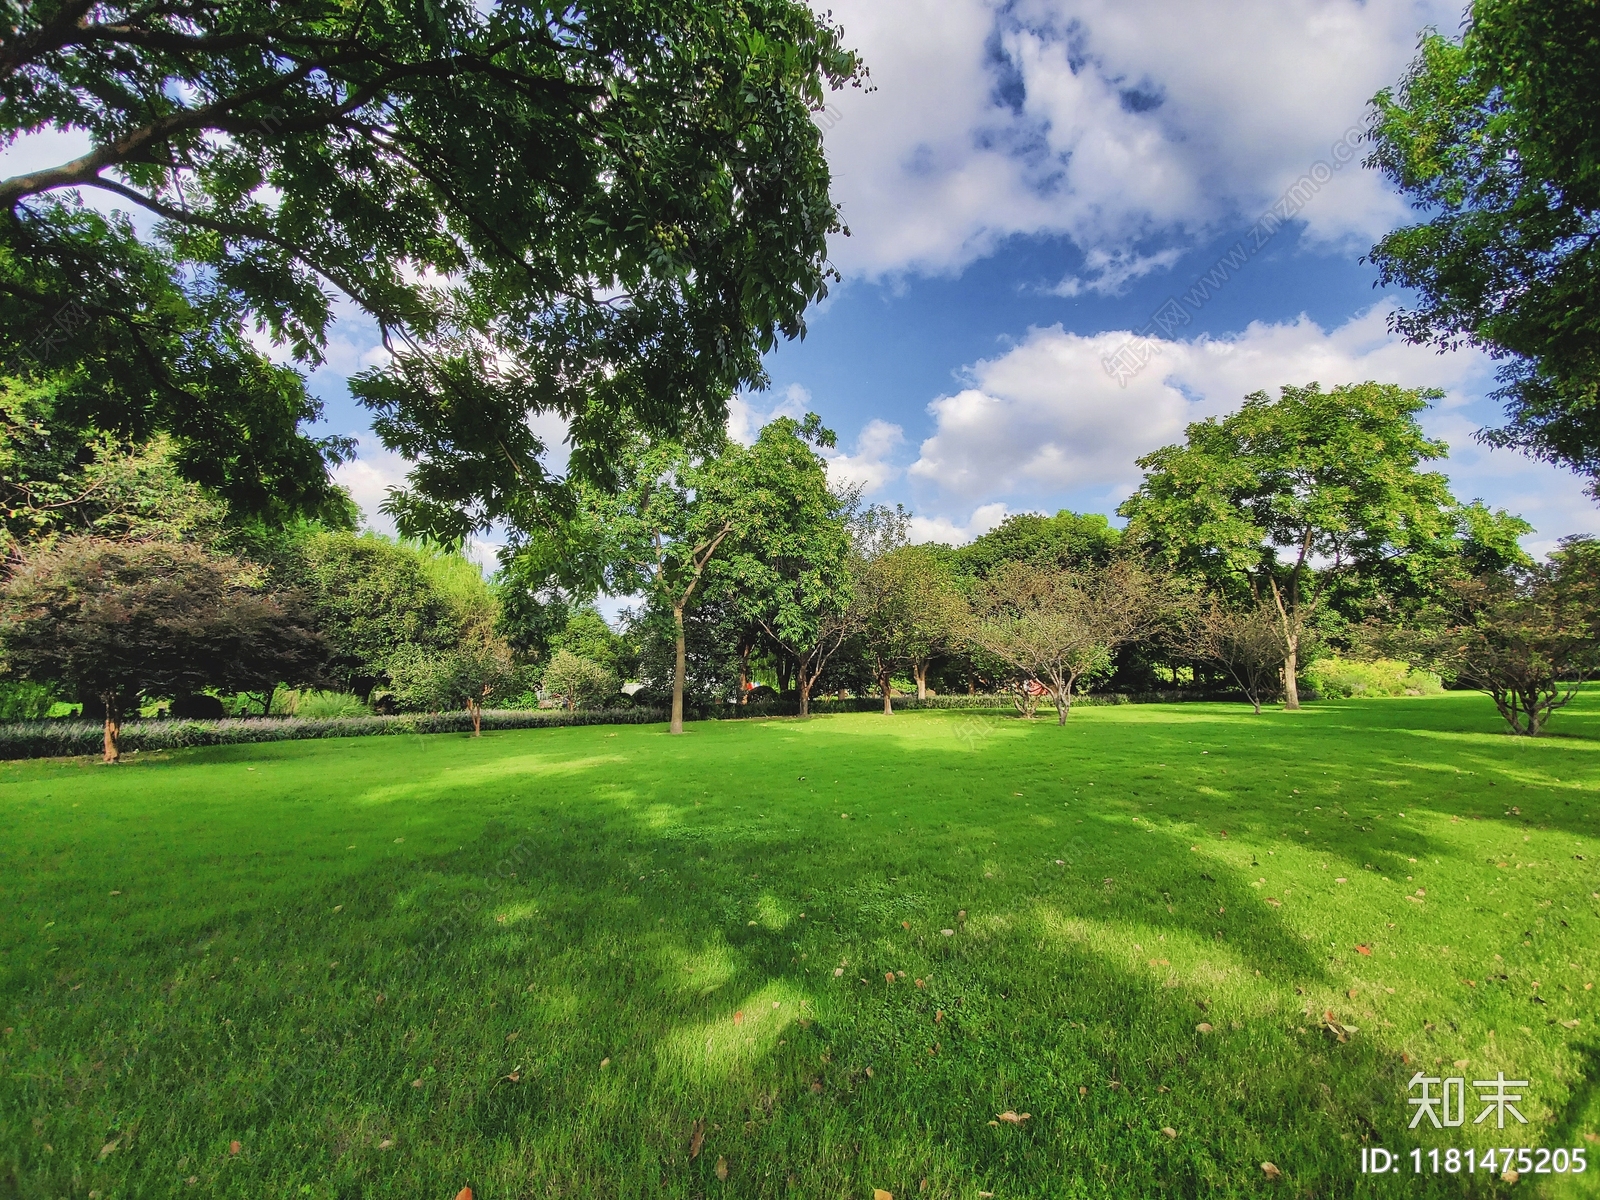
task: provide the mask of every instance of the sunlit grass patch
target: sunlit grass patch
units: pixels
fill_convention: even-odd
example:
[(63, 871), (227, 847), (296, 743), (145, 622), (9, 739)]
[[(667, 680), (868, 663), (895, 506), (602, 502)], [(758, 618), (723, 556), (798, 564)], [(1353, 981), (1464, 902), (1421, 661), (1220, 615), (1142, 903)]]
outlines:
[[(699, 724), (682, 740), (649, 726), (240, 746), (150, 755), (115, 770), (49, 762), (0, 767), (0, 1171), (20, 1195), (413, 1196), (504, 1195), (976, 1197), (1262, 1195), (1268, 1159), (1286, 1196), (1379, 1194), (1357, 1171), (1362, 1146), (1583, 1145), (1599, 1131), (1600, 768), (1589, 696), (1538, 743), (1504, 737), (1486, 700), (1458, 695), (1354, 702), (1254, 717), (1240, 705), (1139, 706), (1075, 710), (1068, 727), (958, 711)], [(1407, 1080), (1420, 1070), (1529, 1079), (1528, 1128), (1408, 1131)], [(1406, 1195), (1499, 1194), (1485, 1179), (1404, 1177)], [(1533, 1178), (1519, 1192), (1577, 1195), (1580, 1184)]]

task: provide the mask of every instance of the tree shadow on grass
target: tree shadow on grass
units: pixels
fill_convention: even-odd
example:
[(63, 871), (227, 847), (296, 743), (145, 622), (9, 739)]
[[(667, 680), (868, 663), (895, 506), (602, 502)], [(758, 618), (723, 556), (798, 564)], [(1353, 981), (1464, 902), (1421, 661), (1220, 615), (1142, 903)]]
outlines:
[[(433, 1195), (473, 1182), (481, 1195), (837, 1195), (877, 1188), (926, 1195), (1237, 1195), (1258, 1191), (1269, 1158), (1301, 1193), (1357, 1194), (1360, 1140), (1397, 1144), (1407, 1111), (1398, 1044), (1337, 1000), (1344, 974), (1249, 883), (1295, 801), (1252, 799), (1261, 829), (1196, 840), (1151, 792), (1078, 802), (1052, 827), (1017, 805), (1009, 779), (1029, 768), (1028, 790), (1049, 784), (1012, 739), (980, 744), (915, 742), (860, 768), (882, 795), (851, 801), (849, 820), (805, 778), (842, 752), (837, 739), (797, 740), (787, 760), (739, 746), (661, 787), (669, 772), (596, 761), (594, 733), (572, 739), (556, 785), (533, 772), (499, 796), (481, 760), (465, 784), (406, 763), (384, 786), (393, 811), (462, 830), (457, 848), (272, 883), (271, 906), (240, 893), (195, 916), (109, 939), (83, 993), (41, 983), (20, 1005), (25, 1054), (7, 1047), (14, 1114), (41, 1114), (62, 1158), (39, 1149), (46, 1135), (17, 1124), (18, 1177), (159, 1195), (181, 1191), (188, 1171), (213, 1194)], [(1310, 853), (1367, 858), (1358, 829), (1332, 822)], [(903, 797), (906, 771), (943, 785), (948, 803)], [(765, 762), (768, 775), (730, 797), (727, 781)], [(1422, 1180), (1413, 1192), (1461, 1195), (1462, 1182)], [(1163, 734), (1162, 755), (1190, 740)], [(128, 1140), (95, 1158), (113, 1132)]]

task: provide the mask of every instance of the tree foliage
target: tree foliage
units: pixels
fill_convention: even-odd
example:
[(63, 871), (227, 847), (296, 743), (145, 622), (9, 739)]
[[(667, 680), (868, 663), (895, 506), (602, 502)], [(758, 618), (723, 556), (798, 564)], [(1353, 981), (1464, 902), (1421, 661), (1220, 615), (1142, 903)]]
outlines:
[(1474, 0), (1460, 39), (1428, 31), (1404, 80), (1374, 97), (1370, 135), (1375, 147), (1368, 164), (1379, 168), (1428, 218), (1387, 235), (1370, 252), (1384, 282), (1409, 289), (1415, 303), (1393, 317), (1396, 329), (1414, 342), (1480, 345), (1502, 361), (1500, 377), (1510, 422), (1487, 438), (1575, 468), (1600, 489), (1600, 251), (1594, 239), (1600, 212), (1600, 125), (1596, 122), (1595, 97), (1600, 94), (1600, 11), (1583, 0)]
[(1515, 735), (1540, 736), (1553, 712), (1567, 704), (1586, 680), (1600, 670), (1600, 543), (1588, 538), (1567, 539), (1549, 561), (1457, 583), (1451, 603), (1440, 611), (1438, 622), (1392, 631), (1388, 641), (1432, 662), (1439, 670), (1489, 695)]
[(571, 712), (581, 708), (598, 708), (617, 691), (618, 681), (613, 673), (600, 664), (566, 650), (558, 650), (553, 654), (544, 674), (543, 685), (546, 695), (555, 698)]
[(1114, 652), (1149, 627), (1156, 611), (1151, 577), (1139, 564), (1123, 560), (1104, 567), (1064, 567), (1015, 560), (998, 567), (976, 591), (969, 635), (974, 642), (1047, 690), (1056, 708), (1060, 725), (1067, 722), (1074, 693), (1110, 671)]
[[(637, 423), (659, 435), (691, 438), (720, 430), (732, 390), (764, 381), (760, 354), (804, 329), (803, 309), (827, 291), (826, 238), (841, 229), (814, 113), (831, 88), (864, 81), (837, 28), (796, 0), (584, 0), (570, 5), (404, 0), (355, 5), (328, 0), (182, 0), (161, 4), (41, 0), (7, 4), (0, 53), (0, 133), (57, 128), (88, 134), (86, 155), (0, 181), (0, 352), (25, 348), (53, 328), (48, 357), (93, 379), (84, 397), (151, 425), (214, 455), (220, 471), (255, 447), (315, 454), (295, 428), (314, 413), (298, 375), (253, 352), (241, 331), (255, 325), (308, 366), (322, 361), (335, 295), (347, 296), (378, 324), (393, 358), (353, 382), (382, 439), (417, 464), (392, 507), (406, 532), (452, 540), (501, 518), (525, 518), (548, 484), (529, 415), (556, 412), (568, 420), (574, 471), (602, 477), (623, 430)], [(158, 220), (151, 240), (74, 202), (92, 188)]]
[(158, 541), (119, 543), (91, 537), (70, 537), (28, 556), (0, 591), (0, 652), (9, 676), (36, 682), (57, 682), (98, 699), (105, 710), (105, 755), (108, 762), (118, 757), (117, 737), (122, 713), (144, 696), (178, 696), (211, 687), (248, 691), (276, 687), (280, 682), (314, 683), (321, 677), (323, 642), (290, 598), (261, 591), (258, 574), (235, 559), (215, 556), (196, 546)]
[[(1276, 613), (1286, 661), (1287, 706), (1298, 707), (1295, 677), (1311, 624), (1332, 589), (1351, 579), (1384, 582), (1389, 593), (1415, 589), (1438, 577), (1442, 564), (1458, 562), (1465, 519), (1441, 473), (1418, 469), (1447, 452), (1444, 443), (1425, 437), (1416, 417), (1438, 393), (1367, 382), (1322, 390), (1319, 385), (1284, 387), (1278, 400), (1253, 392), (1235, 414), (1190, 424), (1184, 444), (1165, 447), (1138, 461), (1147, 474), (1139, 490), (1118, 511), (1128, 518), (1128, 536), (1159, 561), (1268, 606)], [(1528, 527), (1478, 508), (1470, 519), (1479, 523), (1514, 522), (1517, 533)]]

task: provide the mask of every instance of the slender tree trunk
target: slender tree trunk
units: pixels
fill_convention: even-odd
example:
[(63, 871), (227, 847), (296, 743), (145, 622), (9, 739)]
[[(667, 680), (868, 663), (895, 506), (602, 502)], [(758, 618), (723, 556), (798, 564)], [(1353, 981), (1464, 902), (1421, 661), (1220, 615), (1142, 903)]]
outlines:
[(674, 617), (676, 641), (671, 718), (669, 732), (674, 735), (683, 733), (684, 692), (686, 673), (686, 651), (683, 610), (680, 605), (674, 607)]
[(749, 669), (750, 647), (749, 642), (743, 642), (740, 647), (740, 671), (738, 705), (746, 705), (749, 689)]
[(793, 674), (794, 663), (790, 656), (780, 649), (777, 655), (777, 671), (780, 694), (786, 693), (789, 689)]
[(878, 676), (878, 681), (882, 695), (883, 703), (883, 715), (892, 717), (893, 713), (891, 695), (891, 685), (890, 672), (886, 667), (880, 666)]
[(1284, 665), (1285, 710), (1298, 710), (1300, 706), (1297, 684), (1298, 635), (1292, 635), (1288, 640), (1288, 650)]
[(110, 764), (118, 762), (120, 757), (120, 715), (115, 694), (103, 694), (101, 698), (104, 709), (104, 736), (103, 750), (105, 763)]
[(809, 706), (811, 683), (806, 677), (803, 667), (797, 680), (799, 699), (799, 716), (804, 717), (809, 717)]
[(976, 695), (976, 685), (975, 676), (969, 672), (968, 676), (969, 692), (969, 696)]
[(916, 684), (916, 696), (919, 701), (927, 700), (927, 681), (928, 663), (924, 662), (913, 662), (913, 672)]
[(482, 709), (480, 700), (476, 698), (468, 698), (468, 707), (473, 725), (472, 737), (476, 738), (481, 736), (481, 715)]

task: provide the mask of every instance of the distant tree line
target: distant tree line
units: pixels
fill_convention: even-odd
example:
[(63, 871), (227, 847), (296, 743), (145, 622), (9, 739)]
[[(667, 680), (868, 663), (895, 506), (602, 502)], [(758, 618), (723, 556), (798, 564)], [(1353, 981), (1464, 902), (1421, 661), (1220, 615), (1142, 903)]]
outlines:
[[(1308, 663), (1395, 657), (1491, 695), (1514, 731), (1535, 735), (1600, 663), (1600, 547), (1574, 538), (1537, 564), (1518, 545), (1529, 526), (1512, 515), (1456, 500), (1430, 463), (1445, 453), (1417, 424), (1430, 393), (1371, 383), (1252, 394), (1235, 414), (1191, 424), (1184, 441), (1143, 458), (1144, 482), (1119, 510), (1124, 528), (1097, 514), (1017, 514), (963, 547), (911, 542), (909, 514), (830, 485), (823, 451), (834, 439), (815, 416), (772, 421), (749, 446), (730, 441), (699, 448), (635, 431), (616, 454), (609, 485), (575, 477), (544, 520), (516, 528), (491, 577), (451, 550), (357, 533), (349, 501), (283, 522), (239, 515), (214, 493), (181, 477), (166, 439), (136, 443), (53, 432), (50, 395), (7, 382), (0, 456), (6, 562), (0, 597), (1, 698), (16, 717), (65, 700), (104, 720), (106, 759), (116, 760), (121, 722), (137, 713), (269, 715), (323, 703), (360, 711), (454, 711), (539, 704), (575, 709), (643, 704), (669, 711), (674, 733), (697, 711), (787, 700), (804, 716), (819, 695), (879, 696), (888, 715), (895, 692), (1005, 693), (1026, 717), (1046, 702), (1065, 724), (1075, 698), (1091, 690), (1223, 692), (1297, 708)], [(631, 604), (614, 629), (595, 606), (607, 594)]]

